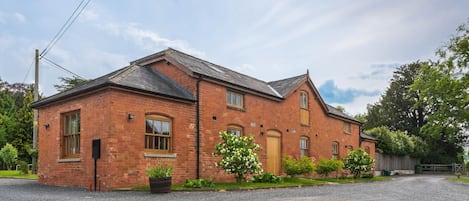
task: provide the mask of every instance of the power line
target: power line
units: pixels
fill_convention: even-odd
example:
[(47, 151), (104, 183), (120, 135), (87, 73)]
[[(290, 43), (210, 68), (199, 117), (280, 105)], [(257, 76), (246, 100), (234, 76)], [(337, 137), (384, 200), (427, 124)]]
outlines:
[(84, 5), (85, 0), (82, 0), (80, 3), (73, 12), (72, 14), (67, 20), (54, 37), (46, 47), (40, 54), (40, 58), (44, 57), (62, 37), (64, 34), (70, 27), (82, 12), (90, 2), (92, 0), (87, 0), (87, 1)]
[(73, 72), (58, 64), (43, 56), (42, 58), (45, 60), (43, 61), (45, 61), (51, 65), (55, 67), (65, 71), (75, 76), (76, 77), (86, 80), (86, 79), (79, 75)]

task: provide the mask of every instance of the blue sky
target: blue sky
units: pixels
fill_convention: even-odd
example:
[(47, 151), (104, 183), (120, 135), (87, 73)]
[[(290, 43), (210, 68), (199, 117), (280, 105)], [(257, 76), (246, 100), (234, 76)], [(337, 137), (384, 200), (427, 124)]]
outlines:
[[(442, 1), (436, 0), (407, 0), (385, 1), (374, 0), (342, 1), (325, 1), (303, 0), (299, 1), (235, 0), (142, 0), (134, 1), (112, 0), (92, 0), (80, 16), (46, 57), (55, 62), (88, 79), (92, 79), (128, 65), (130, 61), (171, 47), (265, 81), (278, 80), (310, 72), (310, 77), (328, 104), (344, 106), (350, 114), (366, 112), (366, 105), (377, 101), (388, 85), (393, 72), (398, 66), (415, 61), (433, 59), (435, 50), (447, 42), (458, 26), (469, 19), (469, 1), (457, 0)], [(43, 50), (81, 1), (39, 0), (35, 1), (13, 0), (0, 1), (0, 78), (9, 82), (23, 82), (32, 83), (34, 78), (32, 63), (35, 49)], [(52, 85), (59, 83), (58, 77), (71, 76), (41, 60), (40, 65), (40, 91), (47, 96), (57, 93)]]

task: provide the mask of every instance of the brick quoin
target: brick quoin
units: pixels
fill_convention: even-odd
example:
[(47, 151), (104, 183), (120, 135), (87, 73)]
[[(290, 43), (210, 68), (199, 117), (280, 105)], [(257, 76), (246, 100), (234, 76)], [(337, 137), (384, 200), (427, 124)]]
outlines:
[[(211, 155), (215, 150), (215, 144), (221, 141), (218, 133), (227, 129), (228, 125), (242, 126), (244, 135), (253, 135), (257, 143), (266, 148), (266, 133), (270, 130), (278, 131), (281, 135), (281, 154), (300, 158), (300, 137), (307, 137), (310, 143), (308, 155), (314, 160), (321, 158), (331, 159), (332, 155), (332, 142), (339, 142), (339, 156), (344, 158), (347, 154), (346, 146), (352, 146), (354, 150), (360, 147), (359, 122), (329, 114), (314, 85), (308, 79), (297, 86), (283, 98), (273, 98), (255, 91), (191, 72), (174, 60), (163, 57), (163, 59), (147, 64), (145, 68), (151, 68), (167, 77), (196, 97), (198, 79), (199, 83), (199, 101), (184, 101), (160, 94), (151, 94), (126, 88), (108, 86), (39, 106), (39, 150), (38, 165), (39, 183), (60, 186), (76, 186), (91, 189), (94, 181), (94, 162), (91, 155), (91, 143), (93, 139), (101, 139), (101, 157), (97, 162), (97, 170), (98, 190), (103, 191), (149, 185), (145, 170), (158, 164), (167, 164), (174, 167), (172, 182), (180, 185), (188, 178), (193, 179), (197, 178), (197, 122), (200, 123), (200, 147), (199, 172), (200, 178), (212, 179), (217, 182), (234, 181), (233, 175), (229, 175), (214, 164), (220, 159)], [(158, 114), (172, 119), (172, 155), (149, 156), (144, 148), (145, 118), (146, 114)], [(80, 155), (78, 160), (63, 160), (62, 153), (61, 114), (80, 109), (81, 120), (80, 147)], [(231, 109), (226, 103), (226, 90), (235, 90), (244, 93), (244, 110)], [(300, 92), (306, 92), (308, 96), (309, 124), (305, 126), (300, 124)], [(366, 141), (361, 142), (361, 147), (369, 147), (373, 158), (375, 149), (374, 141)], [(267, 154), (265, 148), (258, 153), (261, 162), (265, 167)], [(344, 122), (349, 122), (351, 126), (351, 134), (344, 133)], [(200, 107), (200, 115), (197, 121), (197, 102)], [(134, 114), (134, 119), (128, 119), (128, 114)], [(51, 125), (46, 129), (45, 124)]]

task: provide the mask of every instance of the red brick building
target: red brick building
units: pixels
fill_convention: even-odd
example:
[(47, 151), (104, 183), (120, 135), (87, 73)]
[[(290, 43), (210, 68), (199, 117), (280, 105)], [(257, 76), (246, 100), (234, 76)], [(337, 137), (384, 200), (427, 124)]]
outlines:
[(182, 183), (187, 178), (210, 178), (216, 181), (231, 181), (233, 177), (214, 165), (218, 158), (213, 157), (214, 145), (220, 141), (218, 132), (227, 130), (238, 135), (254, 135), (257, 143), (263, 147), (259, 154), (264, 170), (276, 174), (282, 174), (281, 157), (286, 154), (297, 158), (305, 154), (315, 159), (347, 156), (348, 152), (361, 146), (371, 153), (374, 154), (374, 138), (360, 137), (360, 122), (325, 103), (307, 74), (272, 82), (265, 82), (172, 49), (168, 49), (132, 62), (129, 66), (98, 78), (78, 87), (35, 102), (32, 106), (39, 110), (39, 151), (38, 164), (39, 182), (43, 184), (92, 188), (94, 183), (94, 161), (92, 157), (92, 140), (100, 139), (100, 157), (96, 163), (97, 188), (104, 191), (113, 189), (147, 185), (148, 179), (145, 173), (145, 169), (160, 163), (171, 164), (174, 168), (173, 183)]

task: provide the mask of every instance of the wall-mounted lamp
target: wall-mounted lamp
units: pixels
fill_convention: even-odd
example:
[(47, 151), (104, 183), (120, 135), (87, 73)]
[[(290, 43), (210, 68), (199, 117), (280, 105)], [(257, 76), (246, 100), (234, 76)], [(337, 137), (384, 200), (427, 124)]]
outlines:
[(48, 129), (50, 126), (50, 124), (46, 124), (44, 125), (45, 129)]
[(135, 118), (135, 115), (130, 113), (128, 115), (128, 120), (131, 120)]
[(218, 118), (214, 115), (213, 117), (212, 115), (212, 120), (216, 121), (217, 119)]

